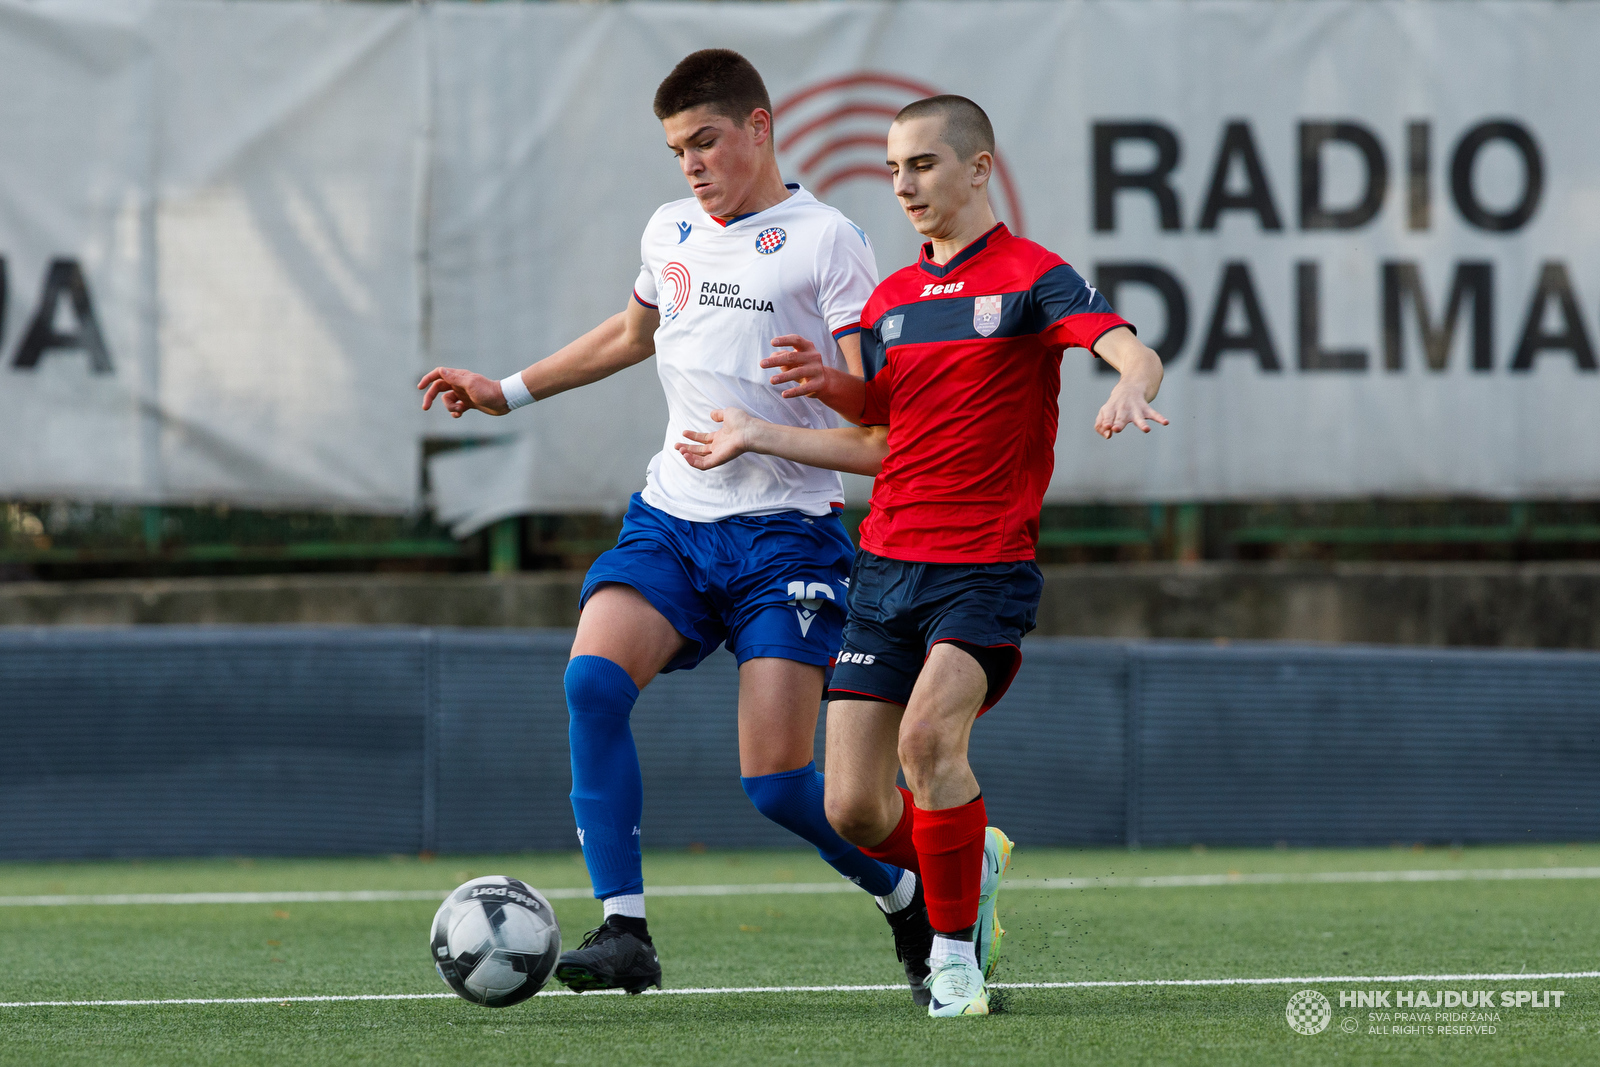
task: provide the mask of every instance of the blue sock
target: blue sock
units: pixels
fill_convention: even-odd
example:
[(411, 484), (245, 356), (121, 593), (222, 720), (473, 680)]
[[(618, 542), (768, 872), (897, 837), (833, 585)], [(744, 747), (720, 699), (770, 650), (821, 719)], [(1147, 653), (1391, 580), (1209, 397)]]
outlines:
[(581, 846), (596, 898), (643, 893), (639, 830), (642, 814), (642, 776), (628, 718), (640, 692), (620, 665), (599, 656), (578, 656), (570, 660), (564, 679), (568, 705), (572, 780), (571, 800)]
[(763, 776), (741, 778), (741, 784), (754, 805), (763, 815), (814, 845), (823, 859), (844, 876), (875, 896), (887, 896), (893, 892), (902, 877), (901, 869), (868, 857), (838, 835), (825, 817), (823, 775), (816, 771), (814, 762), (796, 770)]

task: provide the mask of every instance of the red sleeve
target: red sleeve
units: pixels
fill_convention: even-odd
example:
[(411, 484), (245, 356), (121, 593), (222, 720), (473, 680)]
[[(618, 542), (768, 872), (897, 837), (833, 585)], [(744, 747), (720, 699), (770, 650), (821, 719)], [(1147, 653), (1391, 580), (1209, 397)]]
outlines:
[(1080, 347), (1093, 351), (1094, 344), (1109, 331), (1124, 326), (1134, 329), (1128, 322), (1114, 312), (1100, 313), (1081, 313), (1069, 315), (1047, 326), (1039, 335), (1048, 347), (1054, 349)]
[(860, 422), (863, 426), (887, 425), (889, 421), (890, 401), (892, 390), (892, 379), (886, 368), (866, 382), (865, 397)]

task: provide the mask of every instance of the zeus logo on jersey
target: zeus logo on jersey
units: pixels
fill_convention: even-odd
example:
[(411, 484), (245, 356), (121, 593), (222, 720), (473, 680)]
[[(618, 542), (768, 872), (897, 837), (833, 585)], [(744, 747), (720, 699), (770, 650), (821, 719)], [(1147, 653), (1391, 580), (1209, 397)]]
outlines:
[(931, 284), (924, 286), (920, 297), (949, 294), (960, 292), (964, 287), (964, 282), (940, 284)]
[(819, 582), (808, 583), (796, 580), (788, 583), (787, 592), (797, 609), (797, 615), (802, 636), (807, 636), (811, 624), (821, 607), (821, 596), (830, 601), (836, 600), (830, 584)]
[(845, 651), (841, 651), (836, 658), (836, 663), (853, 663), (863, 665), (871, 665), (875, 660), (875, 654), (853, 653)]
[(775, 308), (771, 301), (760, 298), (740, 296), (740, 284), (721, 282), (701, 282), (698, 303), (702, 306), (721, 307), (771, 313), (775, 313)]

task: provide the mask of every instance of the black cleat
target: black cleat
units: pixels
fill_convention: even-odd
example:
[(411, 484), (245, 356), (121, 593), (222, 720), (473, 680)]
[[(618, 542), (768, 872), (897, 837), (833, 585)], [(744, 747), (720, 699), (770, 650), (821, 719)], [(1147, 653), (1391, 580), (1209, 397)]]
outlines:
[(918, 877), (912, 902), (900, 911), (886, 916), (893, 933), (897, 959), (903, 964), (907, 982), (917, 1006), (927, 1007), (932, 999), (927, 983), (930, 972), (927, 961), (931, 954), (934, 932), (928, 920), (921, 879)]
[(647, 937), (641, 937), (609, 921), (587, 932), (579, 948), (561, 954), (554, 972), (556, 979), (575, 992), (609, 989), (624, 989), (630, 994), (639, 994), (652, 985), (660, 989), (662, 972), (653, 942)]

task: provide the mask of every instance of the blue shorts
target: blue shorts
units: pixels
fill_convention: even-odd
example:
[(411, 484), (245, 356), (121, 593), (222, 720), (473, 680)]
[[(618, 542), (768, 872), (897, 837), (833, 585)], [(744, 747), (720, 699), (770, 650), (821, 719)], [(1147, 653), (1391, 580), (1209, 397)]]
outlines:
[(981, 564), (935, 564), (897, 561), (862, 550), (857, 554), (851, 578), (849, 613), (828, 694), (830, 699), (870, 699), (906, 706), (931, 646), (944, 640), (960, 643), (979, 660), (990, 680), (982, 711), (987, 711), (1005, 694), (1020, 664), (1021, 637), (1035, 627), (1043, 577), (1033, 561)]
[(618, 583), (637, 589), (688, 641), (664, 671), (693, 668), (725, 642), (740, 664), (755, 657), (776, 657), (828, 668), (841, 633), (853, 545), (838, 515), (810, 516), (793, 511), (761, 516), (736, 516), (714, 522), (694, 522), (677, 518), (650, 506), (634, 493), (616, 546), (599, 557), (588, 571), (581, 592), (580, 606), (603, 584)]

